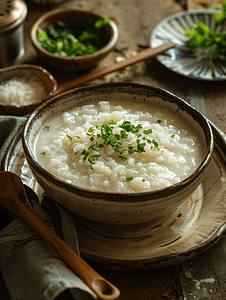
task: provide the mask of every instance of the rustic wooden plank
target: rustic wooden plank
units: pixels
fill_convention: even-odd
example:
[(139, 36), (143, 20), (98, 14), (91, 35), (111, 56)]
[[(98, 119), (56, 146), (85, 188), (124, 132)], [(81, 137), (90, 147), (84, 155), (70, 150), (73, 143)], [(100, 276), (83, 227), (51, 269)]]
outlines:
[(213, 5), (222, 3), (222, 1), (218, 0), (187, 0), (187, 8), (188, 10), (199, 9), (205, 9)]
[(145, 65), (140, 64), (136, 69), (137, 73), (134, 75), (134, 79), (136, 82), (145, 83), (160, 87), (172, 92), (173, 93), (182, 98), (191, 104), (195, 107), (211, 120), (220, 129), (226, 133), (226, 124), (225, 120), (226, 110), (226, 88), (225, 81), (217, 82), (213, 82), (198, 80), (190, 79), (175, 73), (169, 70), (165, 67), (160, 64), (156, 59), (152, 59)]
[[(28, 2), (29, 13), (26, 19), (25, 34), (25, 39), (26, 43), (25, 47), (26, 53), (19, 63), (33, 63), (38, 64), (48, 69), (53, 74), (57, 81), (63, 82), (68, 80), (75, 76), (78, 76), (78, 74), (69, 73), (64, 71), (60, 72), (49, 66), (39, 58), (31, 44), (30, 37), (30, 29), (34, 22), (34, 20), (50, 9), (61, 7), (88, 10), (99, 13), (114, 20), (119, 29), (119, 37), (116, 50), (109, 54), (97, 68), (97, 69), (113, 63), (113, 59), (119, 55), (127, 55), (127, 52), (122, 50), (129, 47), (130, 51), (138, 51), (140, 50), (139, 46), (146, 47), (150, 46), (149, 42), (151, 33), (155, 26), (164, 18), (174, 13), (181, 11), (182, 9), (180, 5), (172, 0), (162, 1), (155, 0), (149, 1), (123, 0), (125, 1), (112, 1), (108, 0), (104, 1), (95, 0), (91, 2), (86, 0), (81, 0), (77, 1), (71, 0), (58, 5), (52, 6), (35, 5), (33, 2)], [(155, 7), (155, 13), (150, 15), (153, 10)]]
[[(100, 12), (113, 19), (119, 27), (119, 40), (116, 49), (102, 63), (99, 68), (108, 64), (113, 63), (113, 57), (118, 55), (127, 54), (122, 48), (129, 47), (131, 51), (137, 51), (149, 46), (149, 39), (152, 31), (159, 22), (166, 17), (182, 10), (181, 6), (175, 1), (171, 0), (125, 0), (121, 1), (117, 0), (95, 0), (91, 1), (85, 0), (71, 0), (59, 5), (46, 7), (41, 5), (36, 5), (28, 1), (29, 11), (25, 24), (25, 46), (26, 52), (24, 56), (18, 63), (32, 63), (41, 65), (47, 68), (54, 76), (58, 82), (63, 82), (77, 75), (64, 72), (60, 72), (49, 67), (45, 63), (40, 60), (32, 46), (30, 40), (30, 29), (35, 20), (46, 11), (58, 7), (71, 7)], [(177, 267), (152, 270), (145, 272), (116, 272), (100, 270), (100, 273), (113, 283), (120, 288), (121, 292), (120, 300), (134, 300), (141, 299), (148, 300), (153, 299), (158, 300), (162, 300), (162, 288), (170, 279), (174, 275), (185, 271), (187, 272), (179, 277), (182, 285), (184, 299), (223, 299), (223, 293), (226, 288), (224, 280), (225, 276), (225, 236), (214, 248), (201, 255), (195, 260)], [(138, 83), (154, 85), (168, 90), (184, 99), (201, 111), (207, 116), (221, 129), (226, 133), (226, 124), (225, 120), (226, 106), (226, 88), (224, 82), (213, 83), (198, 81), (181, 76), (169, 70), (160, 64), (155, 58), (146, 63), (140, 63), (133, 67), (128, 69), (124, 77), (115, 78), (115, 81), (120, 80), (131, 80)], [(111, 74), (107, 79), (100, 80), (97, 82), (103, 82), (110, 79)], [(207, 290), (209, 298), (205, 298), (205, 289)], [(176, 299), (171, 291), (170, 295), (172, 299)], [(195, 1), (188, 0), (189, 3), (194, 5)], [(6, 298), (2, 298), (0, 293), (0, 300), (9, 300)], [(196, 1), (196, 3), (203, 3), (207, 1)], [(170, 292), (172, 289), (166, 289), (165, 292)], [(213, 285), (212, 277), (215, 280)], [(200, 290), (196, 287), (200, 286)], [(189, 9), (192, 9), (190, 4)]]
[(226, 276), (225, 264), (226, 258), (226, 236), (223, 236), (219, 242), (215, 246), (192, 261), (182, 265), (178, 267), (178, 272), (183, 273), (179, 278), (183, 289), (184, 299), (189, 300), (200, 299), (204, 300), (211, 299), (218, 300), (216, 299), (224, 300), (226, 291), (226, 284), (225, 280)]
[[(163, 290), (164, 287), (175, 274), (177, 274), (177, 270), (174, 268), (163, 268), (159, 269), (155, 269), (147, 271), (129, 272), (113, 272), (102, 270), (97, 270), (100, 274), (109, 280), (121, 290), (121, 294), (119, 300), (160, 300), (167, 299), (161, 295), (167, 293), (174, 299), (180, 299), (180, 295), (174, 295), (171, 287), (167, 287)], [(179, 285), (179, 281), (177, 284)]]

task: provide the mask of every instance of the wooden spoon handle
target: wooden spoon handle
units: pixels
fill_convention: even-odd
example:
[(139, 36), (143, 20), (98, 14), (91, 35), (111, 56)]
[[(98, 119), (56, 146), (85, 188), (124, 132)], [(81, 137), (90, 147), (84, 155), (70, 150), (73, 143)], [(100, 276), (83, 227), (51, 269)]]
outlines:
[(110, 73), (123, 69), (128, 66), (132, 65), (138, 62), (147, 60), (167, 50), (176, 46), (175, 42), (170, 41), (158, 47), (154, 48), (149, 48), (143, 51), (138, 53), (136, 56), (127, 58), (126, 60), (118, 62), (104, 68), (69, 81), (63, 84), (58, 86), (57, 90), (55, 91), (54, 95), (64, 92), (69, 89), (78, 87), (95, 79), (100, 78)]
[(116, 287), (101, 276), (92, 268), (78, 255), (61, 239), (54, 233), (30, 207), (27, 207), (20, 201), (26, 197), (22, 181), (16, 174), (6, 171), (2, 171), (0, 174), (1, 189), (0, 187), (0, 204), (10, 211), (40, 235), (68, 266), (98, 297), (99, 299), (108, 300), (118, 299), (120, 292)]

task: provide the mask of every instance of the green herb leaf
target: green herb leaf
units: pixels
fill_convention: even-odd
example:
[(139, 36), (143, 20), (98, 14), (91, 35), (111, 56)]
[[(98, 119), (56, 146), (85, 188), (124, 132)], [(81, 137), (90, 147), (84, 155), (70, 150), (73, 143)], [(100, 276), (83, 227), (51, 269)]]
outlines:
[(104, 28), (104, 26), (109, 24), (110, 20), (108, 19), (105, 20), (101, 19), (97, 20), (91, 19), (86, 23), (82, 22), (76, 26), (70, 26), (60, 20), (56, 24), (52, 24), (48, 26), (47, 31), (44, 31), (40, 28), (37, 29), (37, 39), (41, 46), (47, 51), (57, 55), (64, 56), (70, 56), (72, 61), (72, 62), (76, 64), (75, 60), (74, 60), (76, 56), (82, 56), (86, 55), (91, 54), (101, 49), (104, 45), (104, 40), (106, 36), (106, 31)]
[(126, 157), (125, 157), (121, 155), (119, 155), (119, 158), (121, 158), (121, 160), (126, 160)]
[(88, 130), (89, 133), (94, 133), (95, 132), (94, 128), (90, 127)]
[(129, 181), (133, 180), (134, 179), (133, 176), (129, 176), (131, 177), (127, 177), (126, 180)]
[(87, 158), (90, 153), (90, 152), (85, 149), (84, 149), (81, 154), (81, 155), (85, 156), (83, 158), (84, 162), (85, 162)]
[(110, 20), (111, 19), (101, 19), (97, 20), (94, 24), (95, 27), (99, 29), (104, 26), (108, 24), (109, 24)]
[(43, 152), (42, 152), (39, 154), (45, 156), (45, 151)]
[(223, 1), (222, 4), (223, 11), (219, 15), (219, 13), (214, 14), (215, 27), (210, 28), (202, 21), (200, 21), (196, 24), (192, 24), (191, 29), (186, 29), (186, 36), (191, 37), (187, 42), (187, 44), (193, 51), (195, 53), (202, 49), (206, 49), (208, 52), (209, 58), (217, 61), (221, 63), (226, 62), (226, 46), (225, 48), (226, 40), (226, 32), (217, 33), (217, 27), (225, 24), (226, 20), (226, 1)]
[(158, 146), (159, 148), (159, 144), (156, 140), (152, 139), (152, 143), (154, 144), (155, 148), (155, 149), (159, 149)]
[[(109, 120), (109, 125), (105, 124), (100, 125), (95, 127), (101, 131), (95, 134), (95, 130), (92, 126), (87, 130), (86, 135), (90, 136), (90, 141), (93, 142), (88, 149), (83, 149), (76, 152), (75, 155), (76, 155), (80, 152), (83, 157), (84, 163), (88, 159), (89, 164), (95, 164), (95, 162), (100, 156), (100, 154), (96, 155), (92, 155), (90, 150), (94, 151), (99, 152), (101, 148), (107, 147), (111, 147), (114, 151), (118, 152), (120, 160), (124, 160), (127, 159), (125, 155), (121, 155), (125, 152), (128, 152), (129, 154), (145, 152), (145, 147), (147, 142), (154, 145), (152, 148), (159, 150), (158, 145), (159, 145), (157, 141), (153, 139), (151, 140), (147, 139), (142, 135), (152, 133), (151, 129), (144, 130), (142, 134), (138, 132), (142, 129), (142, 124), (133, 125), (130, 121), (125, 121), (120, 125), (116, 127), (117, 123), (113, 120)], [(128, 137), (129, 132), (136, 134), (137, 138), (135, 147), (131, 141)], [(113, 130), (116, 128), (120, 128), (121, 129), (120, 133), (113, 134)], [(101, 143), (97, 140), (94, 139), (101, 139)], [(72, 137), (68, 136), (69, 140)], [(145, 142), (140, 142), (144, 140)], [(132, 180), (133, 178), (129, 179)]]
[(44, 126), (43, 129), (47, 129), (48, 132), (50, 128), (49, 126), (48, 126)]
[(151, 134), (153, 132), (152, 129), (147, 129), (149, 130), (143, 130), (143, 133), (147, 135), (147, 134)]
[(77, 153), (76, 151), (74, 155), (77, 155), (80, 151), (84, 151), (82, 150), (78, 150)]
[(116, 124), (118, 123), (113, 120), (111, 120), (110, 119), (109, 124)]

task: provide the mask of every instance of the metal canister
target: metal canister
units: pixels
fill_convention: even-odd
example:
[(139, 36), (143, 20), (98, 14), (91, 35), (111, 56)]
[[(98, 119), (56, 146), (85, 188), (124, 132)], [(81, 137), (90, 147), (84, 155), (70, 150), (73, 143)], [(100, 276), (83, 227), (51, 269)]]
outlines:
[(14, 63), (22, 57), (24, 53), (24, 21), (27, 15), (27, 6), (23, 0), (1, 0), (0, 3), (0, 67), (4, 67)]

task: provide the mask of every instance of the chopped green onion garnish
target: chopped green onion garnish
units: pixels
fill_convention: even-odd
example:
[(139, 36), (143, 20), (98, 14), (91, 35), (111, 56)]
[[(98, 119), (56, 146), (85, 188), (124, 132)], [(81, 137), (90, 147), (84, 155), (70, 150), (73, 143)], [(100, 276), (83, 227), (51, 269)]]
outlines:
[(40, 27), (37, 30), (37, 39), (41, 46), (47, 51), (52, 53), (63, 57), (67, 56), (71, 57), (71, 61), (76, 64), (74, 58), (77, 56), (82, 56), (94, 53), (99, 50), (105, 45), (104, 41), (106, 37), (106, 32), (104, 26), (109, 24), (110, 19), (103, 19), (95, 20), (92, 18), (85, 23), (84, 21), (76, 26), (69, 26), (64, 22), (60, 20), (54, 24), (48, 25), (47, 31), (43, 31)]
[(152, 129), (147, 129), (149, 130), (143, 130), (143, 133), (147, 135), (147, 134), (151, 134), (153, 132)]
[[(95, 128), (101, 131), (99, 133), (95, 133), (95, 129), (91, 126), (86, 133), (90, 137), (90, 141), (93, 142), (89, 147), (88, 150), (84, 149), (78, 151), (74, 154), (77, 155), (80, 151), (84, 161), (85, 162), (87, 158), (89, 162), (93, 165), (100, 156), (99, 154), (95, 158), (89, 150), (93, 150), (94, 151), (99, 152), (99, 150), (105, 146), (110, 147), (119, 154), (119, 159), (123, 160), (127, 159), (126, 156), (121, 155), (125, 152), (128, 152), (129, 154), (145, 152), (146, 143), (153, 144), (150, 149), (156, 149), (160, 150), (159, 148), (159, 144), (156, 140), (152, 139), (148, 139), (144, 136), (152, 133), (152, 129), (143, 130), (141, 133), (142, 124), (133, 125), (130, 121), (125, 121), (117, 127), (121, 129), (120, 133), (113, 134), (113, 131), (115, 127), (111, 125), (118, 125), (114, 120), (110, 120), (109, 125), (105, 124), (100, 125)], [(136, 145), (133, 145), (128, 137), (129, 132), (136, 134), (137, 138), (136, 141)], [(95, 141), (96, 138), (101, 139), (102, 143), (99, 143), (99, 141)], [(69, 140), (72, 137), (68, 136)], [(124, 145), (126, 141), (126, 146)]]

